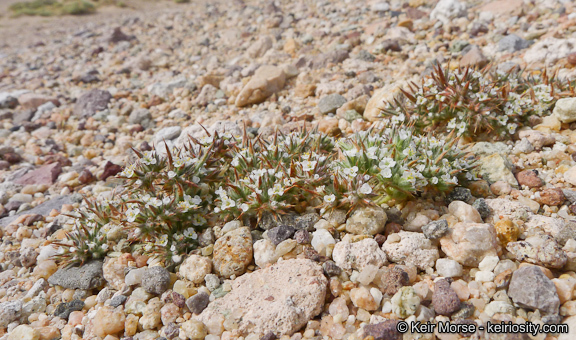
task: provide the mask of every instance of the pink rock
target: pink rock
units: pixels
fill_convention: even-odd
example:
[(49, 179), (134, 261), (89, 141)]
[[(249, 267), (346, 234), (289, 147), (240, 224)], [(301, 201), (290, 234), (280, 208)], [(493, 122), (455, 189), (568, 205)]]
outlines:
[(303, 327), (312, 318), (321, 312), (324, 304), (328, 281), (324, 275), (321, 266), (311, 260), (301, 259), (291, 259), (282, 261), (264, 269), (259, 270), (249, 274), (245, 274), (234, 280), (232, 284), (232, 291), (223, 297), (211, 302), (205, 310), (198, 316), (192, 316), (205, 324), (224, 316), (229, 319), (234, 319), (239, 327), (234, 331), (244, 336), (250, 333), (266, 334), (273, 331), (278, 337), (285, 335), (291, 335)]
[(520, 13), (522, 9), (523, 1), (521, 0), (499, 0), (497, 1), (493, 1), (485, 5), (479, 9), (479, 12), (489, 12), (496, 16), (503, 15), (515, 15)]
[(18, 98), (20, 105), (25, 109), (31, 109), (36, 110), (40, 106), (50, 101), (55, 105), (58, 106), (60, 105), (60, 102), (54, 97), (33, 93), (26, 93)]
[(51, 185), (55, 182), (59, 175), (62, 171), (61, 165), (57, 162), (48, 164), (27, 173), (23, 176), (15, 181), (18, 184), (24, 185), (33, 184), (40, 184)]

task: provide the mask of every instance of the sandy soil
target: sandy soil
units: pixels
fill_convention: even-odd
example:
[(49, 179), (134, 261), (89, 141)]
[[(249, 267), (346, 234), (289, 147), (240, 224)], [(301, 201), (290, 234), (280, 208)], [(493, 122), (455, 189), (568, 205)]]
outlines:
[(23, 0), (0, 0), (0, 53), (7, 49), (16, 49), (36, 44), (42, 42), (48, 38), (53, 38), (59, 35), (63, 36), (71, 31), (77, 30), (89, 21), (93, 25), (97, 25), (112, 21), (116, 21), (122, 17), (128, 17), (135, 14), (142, 15), (154, 15), (160, 11), (164, 12), (172, 9), (177, 10), (183, 6), (193, 6), (195, 1), (188, 4), (177, 4), (172, 1), (164, 0), (131, 0), (125, 1), (127, 7), (121, 8), (114, 6), (107, 6), (99, 8), (97, 12), (93, 14), (82, 16), (68, 16), (42, 17), (24, 16), (16, 18), (12, 17), (8, 8), (12, 4)]

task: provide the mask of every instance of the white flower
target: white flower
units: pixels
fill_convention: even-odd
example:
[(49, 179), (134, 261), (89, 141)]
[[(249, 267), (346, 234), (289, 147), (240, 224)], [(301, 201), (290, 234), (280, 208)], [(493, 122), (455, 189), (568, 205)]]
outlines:
[(249, 210), (249, 208), (248, 204), (244, 203), (240, 206), (240, 207), (243, 212), (245, 212)]
[(304, 171), (310, 171), (314, 169), (316, 167), (317, 161), (304, 161), (299, 163)]
[(432, 184), (438, 184), (438, 178), (436, 177), (432, 177), (431, 180)]
[(386, 157), (382, 159), (379, 164), (379, 167), (383, 169), (386, 168), (391, 168), (395, 166), (396, 164), (396, 163), (392, 158)]
[(182, 259), (182, 257), (180, 255), (176, 255), (172, 257), (172, 259), (174, 262), (175, 263), (180, 263)]
[(130, 222), (134, 222), (140, 212), (141, 211), (137, 208), (133, 209), (129, 209), (126, 211), (127, 221)]
[(196, 226), (204, 225), (206, 223), (206, 219), (204, 218), (200, 215), (194, 215), (192, 220), (192, 224)]
[(345, 155), (349, 157), (354, 157), (358, 154), (358, 150), (355, 148), (353, 148), (349, 150), (344, 152)]
[(392, 172), (390, 168), (386, 167), (384, 169), (383, 167), (380, 173), (384, 178), (391, 178), (392, 176)]
[(165, 205), (169, 204), (171, 202), (171, 198), (168, 196), (167, 196), (163, 198), (162, 203)]
[(360, 187), (359, 192), (362, 194), (367, 195), (371, 193), (372, 193), (372, 188), (368, 183), (365, 183)]
[(316, 192), (320, 193), (324, 192), (325, 188), (325, 186), (319, 186), (316, 188)]
[(235, 207), (236, 205), (235, 201), (227, 197), (226, 197), (222, 199), (222, 204), (221, 209), (223, 210), (227, 210), (228, 208)]
[(177, 174), (173, 171), (169, 171), (168, 174), (168, 176), (170, 179), (175, 177), (176, 175)]
[(336, 198), (334, 194), (330, 195), (328, 195), (324, 196), (324, 200), (325, 202), (330, 204), (334, 202)]
[(282, 186), (281, 185), (277, 183), (278, 184), (275, 184), (273, 188), (269, 188), (268, 191), (268, 195), (271, 196), (277, 195), (282, 196), (284, 191)]

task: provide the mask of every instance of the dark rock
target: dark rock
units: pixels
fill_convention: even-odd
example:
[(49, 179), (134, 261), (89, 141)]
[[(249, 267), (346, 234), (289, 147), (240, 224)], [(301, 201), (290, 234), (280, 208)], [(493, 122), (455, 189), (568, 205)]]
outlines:
[(386, 240), (386, 236), (385, 236), (381, 234), (377, 234), (374, 236), (374, 240), (377, 242), (380, 247), (384, 244)]
[(274, 216), (273, 214), (269, 213), (264, 213), (261, 218), (259, 222), (258, 227), (263, 230), (268, 230), (279, 226), (283, 224), (294, 226), (297, 216), (295, 213), (282, 215), (278, 215)]
[(78, 178), (78, 181), (83, 184), (87, 184), (92, 182), (96, 180), (95, 176), (87, 169), (83, 169), (80, 174)]
[(19, 103), (17, 98), (10, 96), (5, 96), (7, 97), (3, 97), (1, 101), (0, 99), (0, 109), (14, 109)]
[(403, 335), (397, 331), (397, 325), (400, 320), (388, 320), (383, 322), (375, 324), (371, 324), (367, 325), (363, 328), (364, 334), (364, 338), (371, 336), (376, 340), (403, 340)]
[(100, 177), (100, 180), (104, 180), (104, 181), (109, 177), (114, 176), (121, 172), (122, 172), (122, 167), (113, 163), (109, 161), (108, 160), (104, 167), (104, 170)]
[(80, 300), (74, 300), (66, 303), (62, 303), (57, 306), (54, 312), (54, 315), (63, 319), (69, 320), (68, 319), (70, 314), (74, 311), (81, 311), (84, 307), (84, 302)]
[(374, 282), (385, 295), (393, 296), (400, 288), (409, 284), (409, 276), (407, 272), (402, 269), (398, 266), (393, 266), (389, 267), (383, 267), (379, 269), (376, 278)]
[(302, 230), (313, 231), (314, 229), (314, 225), (320, 220), (320, 216), (316, 213), (306, 213), (308, 214), (301, 215), (295, 218), (293, 226), (298, 230)]
[(6, 161), (2, 160), (0, 160), (0, 170), (6, 170), (10, 168), (10, 163)]
[(277, 336), (271, 331), (270, 331), (260, 338), (260, 340), (276, 340), (277, 338)]
[(180, 330), (180, 328), (174, 323), (172, 322), (165, 326), (164, 328), (164, 333), (167, 339), (173, 339), (179, 336)]
[(382, 52), (392, 51), (393, 52), (401, 52), (402, 50), (401, 46), (398, 40), (396, 39), (385, 39), (380, 46)]
[(435, 289), (434, 293), (432, 297), (432, 305), (434, 309), (437, 314), (449, 316), (460, 309), (461, 302), (456, 292), (451, 288), (449, 280), (442, 279), (435, 282)]
[(160, 295), (167, 290), (170, 283), (170, 274), (165, 268), (158, 266), (154, 266), (146, 270), (143, 276), (142, 283), (142, 287), (149, 293), (153, 294)]
[(281, 225), (279, 226), (268, 230), (267, 234), (270, 241), (276, 245), (287, 239), (288, 239), (293, 236), (295, 232), (295, 228), (291, 226), (287, 225)]
[(123, 304), (127, 299), (127, 297), (123, 295), (117, 295), (113, 297), (110, 302), (110, 306), (114, 307), (115, 308)]
[(298, 244), (309, 244), (311, 240), (311, 236), (309, 231), (304, 229), (302, 230), (297, 230), (294, 235), (294, 238)]
[(18, 163), (22, 161), (22, 157), (18, 153), (14, 152), (9, 152), (11, 153), (7, 153), (2, 156), (3, 160), (9, 163), (10, 164), (14, 164)]
[(508, 290), (508, 296), (517, 304), (524, 308), (540, 310), (543, 314), (558, 314), (560, 302), (554, 283), (545, 275), (539, 267), (529, 265), (518, 269), (513, 273)]
[(62, 171), (62, 166), (58, 163), (51, 163), (53, 164), (48, 164), (27, 173), (23, 176), (15, 181), (15, 183), (23, 185), (34, 184), (44, 184), (50, 186), (55, 182), (59, 175)]
[(478, 198), (473, 204), (472, 206), (478, 211), (482, 219), (484, 220), (489, 217), (492, 212), (492, 210), (490, 207), (483, 198)]
[(336, 265), (335, 261), (327, 260), (322, 266), (325, 274), (329, 277), (334, 276), (339, 276), (342, 271), (340, 267)]
[(442, 237), (447, 233), (449, 229), (447, 220), (443, 219), (439, 220), (433, 221), (422, 227), (422, 231), (426, 237), (426, 238), (431, 239), (438, 239)]
[(210, 301), (210, 297), (207, 293), (203, 292), (199, 292), (191, 297), (187, 300), (186, 301), (186, 305), (191, 312), (198, 315), (199, 314), (207, 307)]
[(77, 101), (74, 107), (74, 114), (80, 117), (85, 117), (85, 118), (93, 116), (97, 112), (106, 109), (108, 104), (112, 98), (112, 95), (107, 91), (93, 89), (83, 94)]
[(452, 320), (462, 319), (466, 319), (473, 316), (475, 309), (474, 305), (472, 303), (468, 302), (462, 302), (459, 310), (451, 315)]
[(113, 43), (117, 43), (123, 41), (128, 41), (134, 39), (134, 37), (132, 36), (126, 35), (126, 34), (122, 32), (121, 27), (117, 27), (113, 29), (113, 31), (111, 35), (108, 39), (109, 42)]
[(106, 282), (103, 277), (102, 267), (103, 263), (100, 261), (92, 261), (80, 267), (61, 268), (48, 279), (48, 282), (53, 285), (58, 285), (64, 288), (77, 289), (83, 289), (88, 290), (101, 287)]
[(449, 204), (454, 201), (460, 201), (467, 202), (473, 199), (473, 197), (470, 190), (466, 188), (462, 187), (456, 187), (447, 195), (446, 199), (446, 203)]

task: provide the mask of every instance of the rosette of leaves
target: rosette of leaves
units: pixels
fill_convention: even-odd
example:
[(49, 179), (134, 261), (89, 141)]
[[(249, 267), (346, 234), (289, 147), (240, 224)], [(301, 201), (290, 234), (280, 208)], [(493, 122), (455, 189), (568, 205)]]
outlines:
[(215, 211), (225, 220), (246, 217), (260, 220), (264, 214), (268, 213), (276, 217), (302, 204), (311, 205), (318, 201), (319, 191), (326, 185), (330, 178), (328, 165), (333, 156), (334, 143), (331, 137), (313, 132), (303, 130), (299, 132), (286, 135), (277, 132), (271, 141), (258, 138), (253, 140), (245, 139), (241, 143), (231, 146), (231, 154), (232, 160), (226, 176), (226, 181), (216, 192), (218, 197), (214, 200), (218, 205)]
[(558, 98), (574, 94), (574, 87), (570, 84), (557, 81), (554, 76), (550, 77), (545, 73), (540, 77), (534, 76), (524, 77), (523, 72), (511, 71), (507, 73), (491, 71), (489, 66), (479, 71), (469, 68), (461, 68), (451, 71), (437, 64), (431, 74), (423, 78), (421, 84), (412, 83), (383, 110), (383, 115), (391, 119), (393, 123), (403, 122), (407, 119), (409, 123), (414, 125), (416, 133), (421, 134), (433, 131), (447, 134), (453, 131), (459, 136), (474, 137), (489, 137), (510, 138), (518, 128), (528, 124), (530, 116), (541, 116), (548, 111)]
[(325, 198), (325, 208), (344, 207), (351, 211), (358, 205), (373, 204), (377, 205), (399, 203), (420, 194), (447, 193), (455, 186), (473, 178), (469, 171), (475, 167), (473, 158), (467, 159), (465, 154), (456, 147), (457, 139), (452, 135), (442, 139), (431, 136), (416, 136), (413, 128), (393, 126), (383, 130), (359, 132), (337, 143), (342, 156), (333, 165), (334, 174), (333, 183), (327, 190), (330, 195)]

